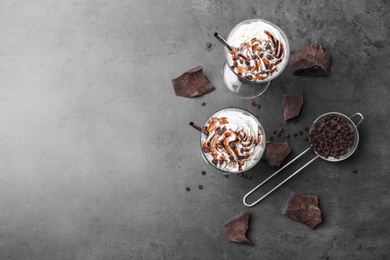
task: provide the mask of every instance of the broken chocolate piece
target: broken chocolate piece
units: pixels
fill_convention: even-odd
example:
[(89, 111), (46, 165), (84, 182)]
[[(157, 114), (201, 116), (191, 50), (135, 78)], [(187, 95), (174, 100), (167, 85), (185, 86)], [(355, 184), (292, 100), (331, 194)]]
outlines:
[(321, 211), (318, 205), (318, 195), (306, 194), (292, 192), (288, 201), (283, 211), (283, 215), (285, 215), (291, 219), (298, 222), (302, 223), (306, 225), (310, 228), (313, 229), (322, 222)]
[(172, 80), (173, 87), (176, 95), (190, 98), (203, 95), (212, 92), (215, 88), (208, 80), (203, 73), (203, 69), (200, 65), (196, 67), (191, 69), (187, 71), (177, 78)]
[(297, 117), (300, 113), (301, 108), (304, 102), (304, 100), (303, 93), (298, 93), (294, 94), (289, 94), (283, 95), (283, 104), (284, 116), (285, 122), (286, 122), (291, 119)]
[(329, 53), (323, 48), (320, 42), (316, 41), (316, 42), (302, 48), (293, 56), (291, 61), (292, 69), (294, 75), (304, 76), (321, 77), (329, 77), (331, 69), (331, 57)]
[(247, 238), (245, 234), (246, 234), (247, 229), (249, 228), (248, 224), (249, 220), (249, 213), (250, 212), (246, 211), (240, 214), (227, 222), (224, 224), (226, 237), (229, 241), (241, 244), (249, 245), (253, 245)]
[(286, 142), (281, 143), (273, 142), (268, 142), (267, 141), (265, 154), (267, 163), (274, 169), (278, 169), (281, 165), (284, 160), (291, 152), (291, 146)]

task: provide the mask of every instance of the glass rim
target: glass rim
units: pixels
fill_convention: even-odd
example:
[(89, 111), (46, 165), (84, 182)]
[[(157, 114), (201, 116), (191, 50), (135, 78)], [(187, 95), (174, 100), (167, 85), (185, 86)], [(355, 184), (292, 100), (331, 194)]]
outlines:
[(242, 21), (233, 27), (228, 36), (226, 40), (228, 44), (230, 44), (229, 40), (233, 34), (234, 31), (238, 28), (244, 24), (247, 24), (260, 21), (269, 25), (274, 28), (279, 32), (285, 43), (285, 55), (284, 59), (286, 59), (285, 63), (284, 64), (281, 68), (282, 69), (278, 70), (276, 74), (272, 75), (272, 76), (260, 81), (254, 81), (248, 80), (244, 78), (239, 75), (230, 67), (228, 59), (230, 51), (227, 49), (225, 49), (225, 54), (226, 62), (231, 71), (242, 81), (253, 84), (264, 83), (269, 82), (278, 77), (284, 70), (287, 66), (289, 61), (290, 51), (289, 42), (287, 37), (283, 30), (277, 25), (270, 21), (263, 19), (259, 18), (255, 18), (253, 19), (249, 19)]
[(255, 167), (261, 159), (265, 151), (266, 143), (266, 139), (265, 130), (263, 126), (257, 118), (249, 111), (240, 107), (230, 106), (231, 107), (227, 107), (219, 109), (210, 115), (207, 119), (203, 125), (203, 128), (211, 118), (216, 114), (224, 110), (230, 110), (228, 109), (237, 110), (248, 115), (255, 120), (258, 126), (261, 131), (263, 139), (262, 140), (260, 145), (261, 147), (260, 151), (258, 153), (259, 157), (255, 159), (257, 160), (251, 166), (240, 171), (227, 171), (219, 168), (210, 161), (209, 160), (205, 155), (202, 148), (202, 138), (203, 132), (200, 133), (200, 150), (202, 158), (204, 162), (210, 169), (223, 174), (234, 175), (246, 172)]

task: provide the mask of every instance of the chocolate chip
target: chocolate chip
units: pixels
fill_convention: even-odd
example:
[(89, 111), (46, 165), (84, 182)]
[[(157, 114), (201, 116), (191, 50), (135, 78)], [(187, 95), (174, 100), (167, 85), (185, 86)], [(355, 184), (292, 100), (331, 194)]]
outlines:
[(190, 187), (186, 187), (186, 189), (185, 187), (186, 191), (190, 191)]
[(285, 134), (285, 138), (290, 138), (290, 134)]
[(203, 102), (202, 101), (201, 106), (205, 106), (206, 104), (206, 102)]
[(209, 42), (206, 43), (207, 48), (209, 48), (213, 45)]
[(202, 175), (206, 175), (206, 171), (203, 170), (201, 173)]
[(229, 174), (224, 174), (225, 178), (229, 178)]
[(277, 136), (280, 137), (281, 137), (282, 133), (278, 133)]
[(356, 174), (358, 171), (358, 169), (354, 167), (353, 166), (351, 170), (353, 174), (354, 172)]
[(203, 189), (203, 186), (201, 185), (198, 186), (199, 189)]
[(352, 129), (347, 121), (343, 118), (339, 116), (333, 116), (329, 115), (324, 117), (318, 122), (312, 126), (310, 135), (309, 140), (311, 148), (320, 155), (325, 157), (330, 156), (339, 159), (340, 157), (348, 152), (353, 143), (354, 135)]

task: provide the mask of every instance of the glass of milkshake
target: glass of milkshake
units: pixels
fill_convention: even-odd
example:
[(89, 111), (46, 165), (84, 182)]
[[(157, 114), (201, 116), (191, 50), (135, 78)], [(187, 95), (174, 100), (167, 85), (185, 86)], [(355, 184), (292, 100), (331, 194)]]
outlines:
[(225, 52), (227, 61), (224, 66), (223, 71), (223, 81), (225, 86), (229, 91), (242, 98), (247, 99), (254, 98), (262, 94), (268, 88), (270, 81), (274, 79), (282, 73), (288, 63), (289, 57), (289, 45), (288, 40), (284, 32), (276, 25), (268, 21), (261, 19), (254, 19), (244, 21), (235, 26), (230, 33), (226, 41), (232, 48), (231, 50), (225, 48)]
[(209, 118), (202, 129), (200, 144), (201, 146), (201, 154), (204, 161), (212, 170), (225, 174), (237, 174), (247, 171), (256, 165), (261, 158), (264, 152), (266, 144), (265, 131), (257, 118), (247, 111), (239, 108), (231, 107), (217, 111)]

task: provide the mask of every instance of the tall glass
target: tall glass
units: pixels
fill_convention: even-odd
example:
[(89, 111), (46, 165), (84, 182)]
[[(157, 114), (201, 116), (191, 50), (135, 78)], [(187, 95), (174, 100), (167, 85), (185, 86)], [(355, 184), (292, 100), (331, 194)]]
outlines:
[(276, 25), (268, 21), (261, 19), (244, 20), (234, 27), (226, 40), (229, 45), (233, 47), (233, 51), (225, 49), (226, 62), (223, 69), (223, 82), (226, 88), (231, 92), (241, 98), (248, 99), (257, 97), (264, 93), (268, 87), (271, 81), (281, 74), (288, 63), (289, 57), (289, 42), (284, 32)]

